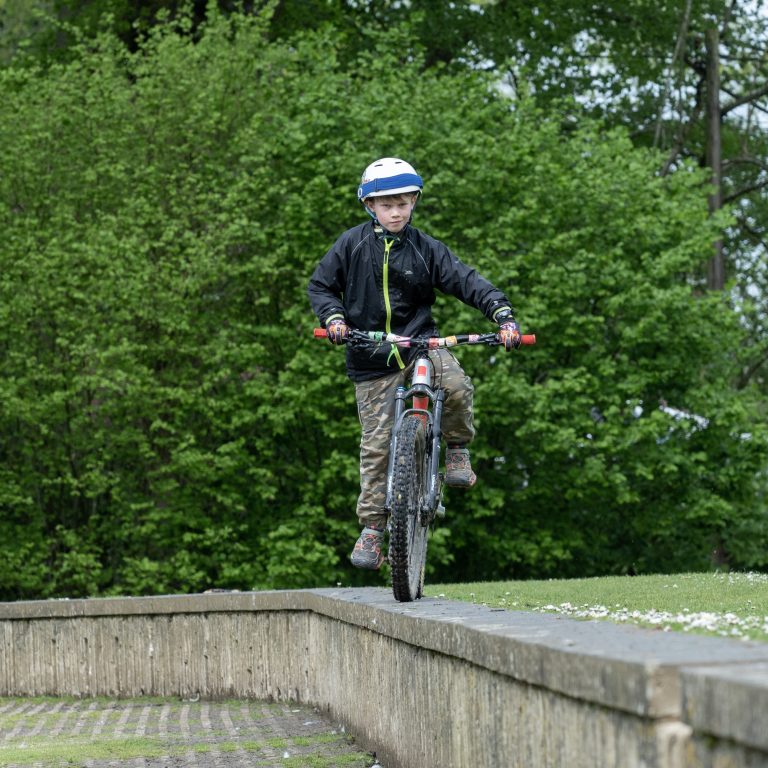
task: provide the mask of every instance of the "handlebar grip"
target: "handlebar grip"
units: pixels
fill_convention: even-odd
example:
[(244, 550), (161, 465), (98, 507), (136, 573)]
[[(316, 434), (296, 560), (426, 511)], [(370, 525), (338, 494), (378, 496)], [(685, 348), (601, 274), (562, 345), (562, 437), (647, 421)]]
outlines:
[(315, 338), (327, 338), (327, 330), (323, 328), (314, 328), (313, 333)]

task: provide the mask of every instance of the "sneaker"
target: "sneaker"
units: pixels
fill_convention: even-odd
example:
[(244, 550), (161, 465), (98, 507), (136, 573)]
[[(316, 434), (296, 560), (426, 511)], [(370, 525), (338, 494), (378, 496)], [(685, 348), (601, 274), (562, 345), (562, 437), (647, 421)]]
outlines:
[(384, 531), (376, 528), (364, 527), (355, 545), (350, 558), (353, 566), (364, 569), (377, 570), (381, 567), (384, 561), (384, 555), (382, 551), (382, 546), (384, 539)]
[(470, 487), (474, 485), (477, 479), (475, 474), (472, 470), (469, 450), (462, 447), (446, 448), (446, 469), (445, 482), (448, 486), (455, 487)]

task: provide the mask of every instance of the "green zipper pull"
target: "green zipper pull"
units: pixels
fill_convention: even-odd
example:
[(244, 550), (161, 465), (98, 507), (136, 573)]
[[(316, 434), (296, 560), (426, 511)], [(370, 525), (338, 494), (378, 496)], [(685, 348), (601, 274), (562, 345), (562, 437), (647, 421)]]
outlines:
[[(392, 333), (391, 326), (391, 305), (389, 297), (389, 255), (394, 239), (388, 238), (384, 238), (384, 245), (383, 278), (383, 289), (386, 312), (386, 318), (385, 329), (388, 333)], [(405, 365), (401, 358), (398, 347), (393, 344), (389, 355), (387, 359), (388, 366), (393, 354), (396, 359), (400, 370), (404, 369)]]

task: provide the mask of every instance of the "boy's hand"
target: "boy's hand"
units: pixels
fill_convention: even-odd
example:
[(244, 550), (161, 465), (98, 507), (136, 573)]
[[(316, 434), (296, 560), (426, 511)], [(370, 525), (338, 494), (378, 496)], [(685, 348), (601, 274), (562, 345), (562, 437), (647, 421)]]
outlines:
[(335, 345), (347, 344), (349, 333), (349, 328), (343, 319), (335, 319), (327, 324), (326, 328), (328, 340)]
[(512, 320), (502, 323), (499, 327), (498, 335), (499, 343), (508, 351), (519, 348), (521, 341), (520, 327), (516, 321)]

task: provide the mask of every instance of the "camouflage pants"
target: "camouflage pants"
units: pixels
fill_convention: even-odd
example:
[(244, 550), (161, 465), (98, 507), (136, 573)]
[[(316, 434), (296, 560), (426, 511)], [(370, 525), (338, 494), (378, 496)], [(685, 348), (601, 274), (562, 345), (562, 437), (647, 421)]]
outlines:
[[(360, 467), (361, 489), (357, 506), (357, 516), (362, 525), (382, 525), (386, 523), (387, 515), (384, 506), (386, 498), (386, 476), (388, 464), (390, 437), (395, 404), (395, 393), (398, 386), (406, 386), (413, 367), (413, 363), (402, 371), (369, 381), (355, 384), (358, 412), (362, 428), (360, 451)], [(434, 386), (445, 388), (446, 394), (442, 422), (443, 439), (450, 443), (468, 443), (474, 438), (473, 415), (473, 385), (454, 356), (446, 349), (429, 351), (429, 356), (434, 366)]]

